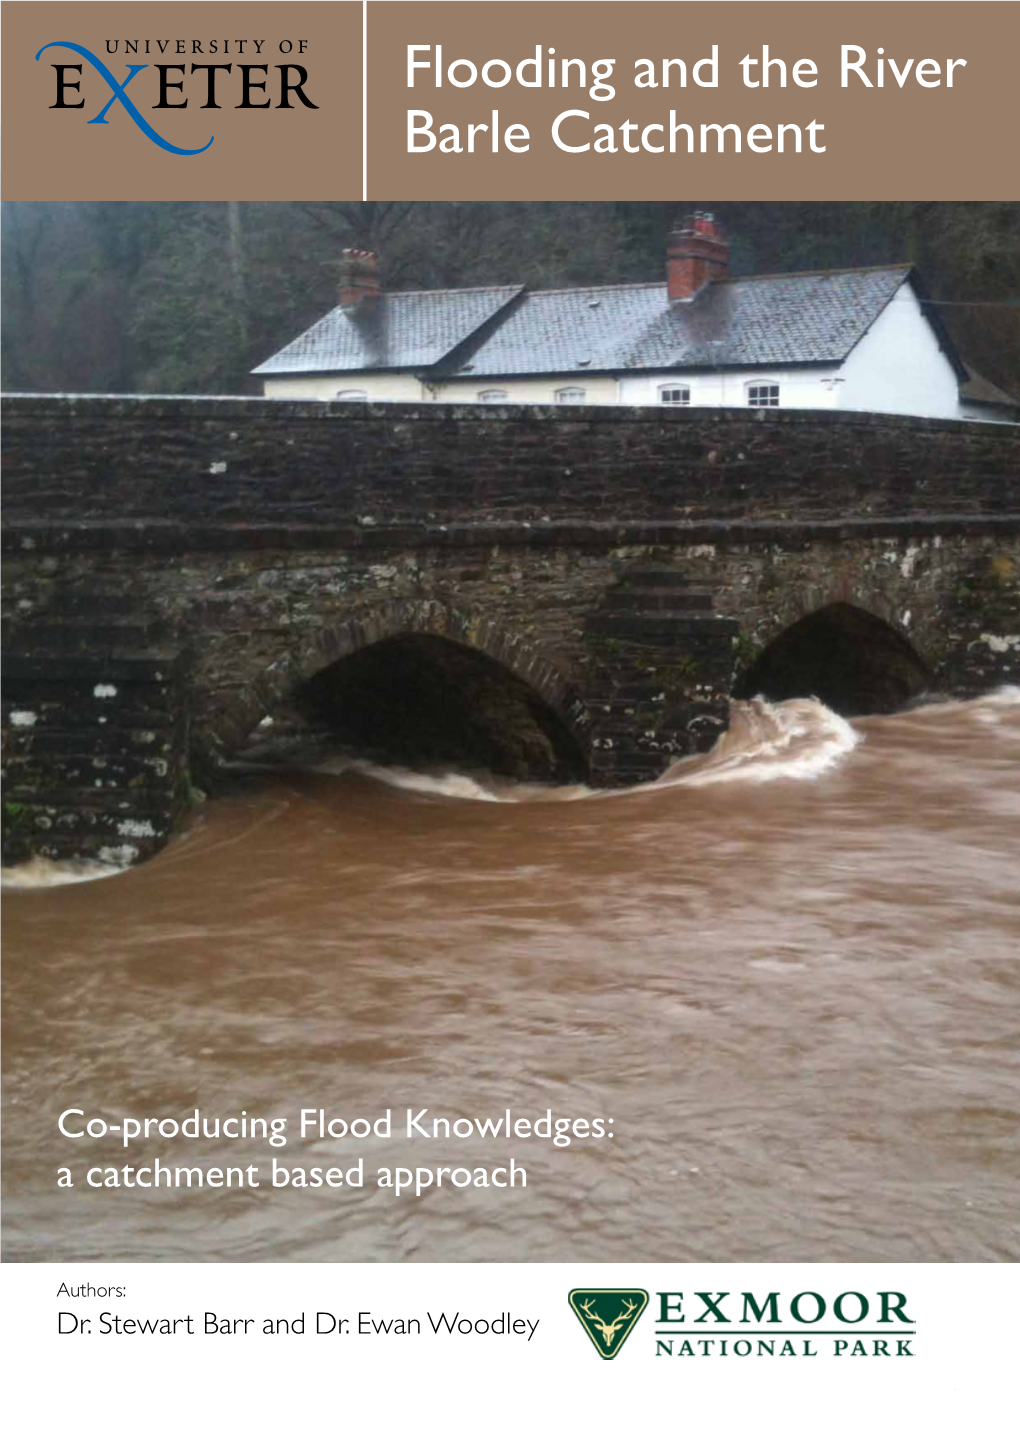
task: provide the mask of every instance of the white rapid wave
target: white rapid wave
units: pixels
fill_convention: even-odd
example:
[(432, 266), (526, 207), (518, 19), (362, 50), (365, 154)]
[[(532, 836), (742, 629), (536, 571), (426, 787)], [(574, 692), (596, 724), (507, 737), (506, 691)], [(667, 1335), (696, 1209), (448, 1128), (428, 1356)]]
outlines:
[(13, 866), (0, 868), (0, 885), (3, 889), (20, 890), (35, 890), (105, 879), (127, 870), (127, 866), (115, 865), (83, 860), (53, 861), (45, 858), (37, 857)]
[(801, 699), (772, 704), (760, 698), (750, 702), (731, 702), (730, 726), (708, 753), (685, 758), (670, 765), (658, 779), (629, 788), (595, 789), (587, 786), (520, 783), (488, 776), (483, 779), (451, 771), (432, 774), (341, 757), (314, 767), (315, 772), (337, 775), (353, 771), (394, 788), (456, 799), (503, 803), (609, 800), (663, 788), (703, 786), (725, 782), (757, 783), (780, 779), (812, 780), (834, 766), (857, 745), (860, 737), (850, 724), (816, 700)]
[(701, 786), (731, 781), (760, 783), (780, 779), (812, 780), (834, 767), (858, 744), (860, 737), (849, 722), (814, 699), (798, 699), (775, 703), (759, 698), (751, 701), (731, 703), (729, 728), (706, 755), (685, 758), (669, 767), (663, 775), (643, 789), (658, 789), (674, 786)]
[(999, 723), (1010, 710), (1020, 707), (1020, 686), (1005, 685), (972, 700), (942, 700), (920, 708), (920, 715), (957, 714), (964, 710), (969, 712), (970, 718), (983, 725), (994, 725)]
[(465, 774), (449, 771), (433, 775), (397, 766), (386, 766), (356, 759), (342, 758), (333, 761), (328, 761), (311, 768), (316, 774), (339, 775), (352, 772), (377, 780), (393, 788), (451, 797), (457, 799), (497, 802), (511, 799)]

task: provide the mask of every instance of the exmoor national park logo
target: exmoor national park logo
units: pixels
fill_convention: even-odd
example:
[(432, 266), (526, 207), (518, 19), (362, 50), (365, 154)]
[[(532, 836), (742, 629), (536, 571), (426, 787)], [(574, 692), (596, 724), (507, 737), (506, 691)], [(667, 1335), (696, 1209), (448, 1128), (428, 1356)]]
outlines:
[(614, 1290), (600, 1289), (573, 1289), (568, 1295), (570, 1306), (603, 1360), (614, 1360), (648, 1303), (649, 1292), (637, 1289)]

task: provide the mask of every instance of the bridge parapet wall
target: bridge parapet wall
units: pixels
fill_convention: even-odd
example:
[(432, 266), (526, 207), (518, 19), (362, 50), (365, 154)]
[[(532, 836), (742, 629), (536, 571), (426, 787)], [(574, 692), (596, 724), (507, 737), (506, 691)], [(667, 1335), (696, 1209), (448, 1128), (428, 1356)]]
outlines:
[(1013, 508), (1020, 467), (1020, 428), (831, 411), (594, 407), (381, 405), (248, 399), (16, 396), (4, 401), (3, 455), (7, 522), (119, 524), (127, 517), (182, 524), (355, 525), (587, 522), (801, 521), (946, 515), (996, 515)]

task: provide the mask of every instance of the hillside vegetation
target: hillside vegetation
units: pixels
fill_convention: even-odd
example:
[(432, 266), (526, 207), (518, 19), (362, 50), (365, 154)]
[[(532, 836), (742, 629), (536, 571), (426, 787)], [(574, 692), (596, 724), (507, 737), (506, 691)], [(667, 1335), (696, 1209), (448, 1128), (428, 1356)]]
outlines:
[(537, 287), (653, 280), (664, 276), (665, 239), (673, 220), (693, 209), (713, 209), (731, 241), (731, 272), (745, 274), (914, 261), (968, 364), (1015, 394), (1020, 392), (1020, 206), (1016, 203), (723, 203), (681, 201), (636, 203), (496, 203), (8, 202), (3, 205), (3, 387), (12, 390), (245, 394), (258, 389), (248, 371), (335, 304), (334, 262), (345, 245), (378, 251), (389, 289), (411, 289), (519, 282)]

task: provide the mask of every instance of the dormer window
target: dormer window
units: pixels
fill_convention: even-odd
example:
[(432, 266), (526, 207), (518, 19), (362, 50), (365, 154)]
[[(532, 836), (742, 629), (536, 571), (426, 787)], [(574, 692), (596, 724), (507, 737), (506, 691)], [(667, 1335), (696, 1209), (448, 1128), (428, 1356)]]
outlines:
[(556, 404), (561, 405), (584, 404), (586, 400), (586, 391), (584, 387), (570, 386), (556, 390), (554, 397)]
[(671, 406), (689, 406), (691, 402), (691, 394), (690, 387), (670, 384), (659, 387), (658, 395), (660, 404)]
[(780, 407), (780, 387), (778, 383), (766, 382), (758, 382), (747, 385), (747, 404), (751, 407)]
[(508, 397), (507, 391), (503, 389), (486, 389), (478, 392), (477, 397), (478, 401), (484, 403), (501, 403), (507, 401)]

